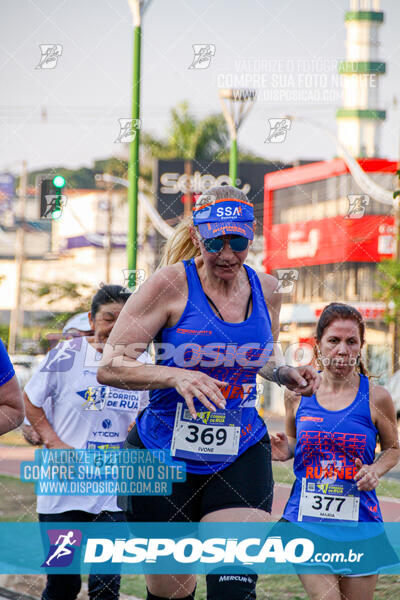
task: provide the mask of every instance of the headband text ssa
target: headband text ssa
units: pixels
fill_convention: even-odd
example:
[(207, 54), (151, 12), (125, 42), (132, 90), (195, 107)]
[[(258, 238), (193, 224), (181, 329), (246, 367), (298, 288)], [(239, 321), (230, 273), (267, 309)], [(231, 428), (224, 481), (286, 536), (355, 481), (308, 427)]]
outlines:
[(254, 214), (253, 205), (249, 202), (233, 198), (225, 198), (223, 199), (210, 199), (210, 203), (205, 203), (193, 209), (193, 224), (198, 227), (201, 236), (206, 239), (230, 234), (243, 236), (253, 241), (254, 236), (253, 226), (254, 218)]

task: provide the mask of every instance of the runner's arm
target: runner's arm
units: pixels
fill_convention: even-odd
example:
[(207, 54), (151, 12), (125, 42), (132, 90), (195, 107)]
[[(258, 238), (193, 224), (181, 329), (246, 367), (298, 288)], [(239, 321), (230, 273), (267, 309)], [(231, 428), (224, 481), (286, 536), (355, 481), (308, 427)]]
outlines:
[(299, 367), (293, 367), (286, 365), (278, 339), (280, 331), (280, 323), (279, 318), (281, 306), (281, 293), (277, 292), (278, 280), (274, 277), (261, 273), (259, 276), (264, 294), (264, 298), (267, 305), (271, 320), (271, 329), (273, 337), (273, 349), (271, 357), (268, 361), (261, 369), (258, 374), (270, 381), (277, 383), (276, 375), (274, 375), (274, 369), (280, 366), (278, 374), (279, 382), (295, 393), (308, 396), (313, 394), (319, 386), (320, 382), (320, 376), (311, 365)]
[[(224, 409), (226, 402), (221, 391), (227, 384), (211, 377), (199, 371), (161, 365), (143, 364), (137, 360), (139, 356), (155, 338), (157, 334), (167, 324), (171, 308), (186, 284), (186, 276), (181, 271), (181, 265), (173, 265), (162, 268), (146, 281), (135, 294), (131, 296), (123, 308), (103, 350), (103, 357), (98, 370), (97, 378), (100, 383), (124, 389), (142, 390), (147, 389), (174, 388), (183, 396), (193, 416), (196, 414), (193, 403), (195, 397), (210, 410), (215, 411), (214, 403)], [(175, 348), (167, 348), (165, 352), (173, 352)]]
[(26, 415), (32, 427), (36, 431), (47, 448), (52, 449), (68, 449), (73, 447), (64, 443), (58, 436), (53, 428), (50, 424), (42, 407), (34, 406), (25, 391), (23, 393), (23, 399), (24, 399)]
[(299, 402), (298, 396), (286, 389), (284, 394), (285, 404), (285, 427), (286, 433), (280, 432), (276, 434), (270, 434), (271, 440), (272, 460), (281, 461), (286, 461), (293, 457), (296, 444), (296, 431), (295, 416)]
[(0, 435), (1, 435), (18, 427), (22, 423), (24, 416), (23, 406), (21, 392), (16, 375), (13, 375), (9, 380), (0, 387)]
[(359, 470), (355, 477), (358, 489), (364, 491), (368, 491), (376, 488), (380, 478), (398, 463), (400, 456), (399, 444), (397, 426), (395, 411), (392, 399), (388, 391), (381, 386), (371, 386), (370, 396), (371, 398), (371, 415), (379, 434), (381, 448), (381, 452), (371, 465), (363, 464), (360, 459), (356, 459), (356, 465)]

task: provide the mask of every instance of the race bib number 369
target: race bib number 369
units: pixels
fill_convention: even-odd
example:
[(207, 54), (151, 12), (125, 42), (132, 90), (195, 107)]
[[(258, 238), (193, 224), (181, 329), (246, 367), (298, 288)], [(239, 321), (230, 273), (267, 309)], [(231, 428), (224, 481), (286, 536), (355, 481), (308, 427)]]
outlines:
[(205, 411), (199, 412), (196, 420), (192, 419), (189, 410), (183, 408), (183, 404), (179, 403), (177, 407), (171, 447), (171, 455), (180, 458), (184, 458), (193, 460), (222, 461), (238, 454), (240, 435), (241, 410), (237, 410), (218, 412)]

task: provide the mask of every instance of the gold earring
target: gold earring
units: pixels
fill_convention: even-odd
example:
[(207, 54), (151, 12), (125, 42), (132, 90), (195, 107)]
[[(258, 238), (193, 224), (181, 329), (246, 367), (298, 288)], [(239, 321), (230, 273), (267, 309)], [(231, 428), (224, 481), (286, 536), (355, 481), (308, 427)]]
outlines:
[(318, 365), (321, 371), (324, 370), (324, 367), (322, 354), (318, 345), (316, 345), (316, 347), (317, 357), (316, 355)]

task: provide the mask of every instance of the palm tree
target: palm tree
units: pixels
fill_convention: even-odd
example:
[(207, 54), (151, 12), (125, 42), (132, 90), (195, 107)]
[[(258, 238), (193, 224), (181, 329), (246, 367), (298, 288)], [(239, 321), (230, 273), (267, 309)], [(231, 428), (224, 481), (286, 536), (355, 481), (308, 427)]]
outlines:
[(148, 134), (142, 134), (142, 144), (148, 147), (154, 157), (167, 159), (180, 158), (187, 160), (212, 160), (225, 158), (227, 154), (227, 146), (229, 137), (225, 121), (221, 114), (212, 114), (203, 119), (196, 118), (190, 111), (188, 102), (185, 101), (172, 108), (170, 114), (170, 122), (167, 132), (167, 140), (159, 140)]
[[(142, 144), (146, 145), (154, 157), (168, 159), (181, 158), (185, 160), (185, 173), (189, 178), (192, 174), (192, 160), (206, 160), (210, 161), (226, 158), (226, 151), (229, 135), (224, 117), (220, 114), (212, 114), (203, 119), (197, 119), (190, 111), (188, 102), (179, 103), (176, 108), (172, 108), (170, 114), (171, 119), (167, 134), (167, 141), (155, 139), (148, 134), (143, 135)], [(192, 206), (192, 194), (188, 192), (185, 196), (184, 215), (190, 214)]]

